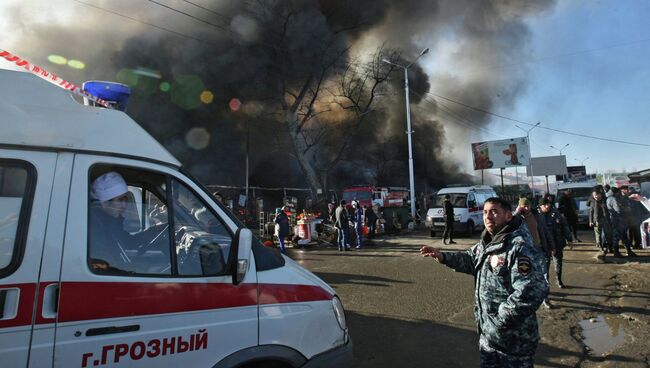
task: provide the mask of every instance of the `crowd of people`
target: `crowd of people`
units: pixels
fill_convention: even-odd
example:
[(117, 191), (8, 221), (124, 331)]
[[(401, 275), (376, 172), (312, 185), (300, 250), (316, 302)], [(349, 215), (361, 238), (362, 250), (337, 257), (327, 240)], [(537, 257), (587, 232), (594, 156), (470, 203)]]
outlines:
[(362, 249), (364, 244), (363, 240), (364, 230), (365, 226), (367, 229), (367, 238), (370, 239), (374, 238), (376, 231), (376, 223), (378, 218), (372, 207), (366, 206), (362, 206), (355, 200), (351, 201), (352, 213), (350, 214), (346, 206), (347, 202), (342, 199), (336, 207), (331, 203), (329, 207), (329, 219), (334, 225), (337, 231), (337, 247), (339, 251), (347, 251), (351, 249), (349, 229), (352, 227), (356, 235), (356, 249)]

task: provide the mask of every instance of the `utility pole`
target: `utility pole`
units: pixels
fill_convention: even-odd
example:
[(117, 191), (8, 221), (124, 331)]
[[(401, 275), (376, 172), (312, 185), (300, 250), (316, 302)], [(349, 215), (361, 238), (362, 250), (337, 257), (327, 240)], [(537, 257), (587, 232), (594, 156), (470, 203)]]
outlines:
[(526, 132), (527, 141), (528, 145), (529, 153), (529, 160), (531, 179), (531, 192), (533, 200), (535, 198), (534, 181), (534, 173), (533, 171), (534, 169), (532, 161), (531, 145), (530, 138), (530, 132), (535, 128), (542, 124), (541, 123), (540, 121), (533, 126), (529, 129), (527, 130), (517, 125), (514, 126)]
[(422, 56), (429, 52), (429, 48), (425, 48), (418, 56), (418, 57), (409, 64), (405, 66), (394, 63), (386, 59), (382, 59), (382, 62), (402, 68), (404, 71), (405, 86), (406, 106), (407, 130), (408, 152), (409, 156), (408, 160), (409, 166), (409, 180), (410, 186), (411, 208), (411, 217), (415, 224), (416, 218), (416, 199), (414, 187), (414, 171), (412, 147), (412, 133), (410, 113), (409, 91), (408, 78), (408, 68)]

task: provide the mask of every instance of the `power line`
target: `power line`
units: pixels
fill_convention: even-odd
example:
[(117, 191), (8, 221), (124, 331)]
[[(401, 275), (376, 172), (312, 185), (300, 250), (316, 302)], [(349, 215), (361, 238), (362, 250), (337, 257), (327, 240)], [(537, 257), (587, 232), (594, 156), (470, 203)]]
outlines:
[(79, 0), (72, 0), (78, 3), (109, 13), (140, 23), (146, 25), (153, 27), (157, 29), (177, 35), (186, 38), (203, 43), (208, 44), (213, 44), (209, 42), (189, 35), (188, 35), (166, 28), (135, 18), (122, 14), (118, 12)]
[(642, 43), (650, 42), (650, 38), (644, 38), (631, 41), (596, 48), (579, 50), (560, 54), (539, 57), (539, 58), (518, 63), (502, 65), (496, 65), (486, 68), (489, 69), (511, 68), (527, 63), (537, 63), (549, 60), (558, 59), (588, 53), (607, 50), (616, 48), (625, 47)]
[(193, 2), (187, 0), (183, 0), (184, 2), (192, 5), (199, 8), (209, 12), (222, 18), (229, 22), (231, 21), (231, 17), (229, 17), (227, 16), (212, 10), (208, 8), (202, 6)]
[(154, 0), (147, 0), (152, 3), (170, 10), (181, 14), (196, 20), (214, 27), (220, 30), (225, 31), (227, 32), (228, 30), (222, 26), (212, 23), (197, 17), (190, 14), (174, 8), (170, 6), (166, 5)]
[[(461, 119), (461, 121), (457, 120), (455, 121), (464, 126), (481, 130), (488, 133), (505, 138), (511, 138), (507, 136), (490, 130), (486, 128), (480, 126), (479, 123), (473, 123), (470, 119), (466, 118), (455, 112), (449, 107), (441, 102), (437, 100), (433, 100), (439, 105), (438, 108), (443, 112), (451, 116), (454, 115), (457, 119)], [(531, 143), (533, 143), (538, 147), (550, 152), (550, 150), (545, 146), (536, 142), (531, 139)], [(414, 91), (409, 91), (420, 97), (431, 105), (432, 101)], [(464, 121), (471, 125), (462, 124), (463, 120)]]
[[(477, 107), (471, 106), (456, 100), (443, 96), (433, 93), (427, 92), (427, 94), (438, 97), (443, 99), (457, 104), (469, 109), (510, 121), (531, 126), (537, 125), (512, 118), (502, 115), (491, 112)], [(639, 143), (613, 139), (594, 136), (579, 133), (571, 132), (553, 128), (542, 126), (538, 126), (538, 128), (570, 135), (593, 139), (605, 141), (646, 147), (650, 147), (650, 144)]]

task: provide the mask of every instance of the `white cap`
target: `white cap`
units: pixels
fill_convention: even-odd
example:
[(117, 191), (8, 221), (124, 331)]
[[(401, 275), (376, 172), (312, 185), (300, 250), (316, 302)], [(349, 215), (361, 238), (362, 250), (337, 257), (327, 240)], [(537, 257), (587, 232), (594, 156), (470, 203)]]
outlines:
[(356, 200), (353, 200), (351, 203), (352, 206), (355, 207), (359, 204), (358, 203)]
[(91, 198), (98, 201), (103, 202), (107, 201), (120, 196), (128, 192), (127, 184), (119, 173), (115, 172), (108, 172), (95, 179), (91, 185)]

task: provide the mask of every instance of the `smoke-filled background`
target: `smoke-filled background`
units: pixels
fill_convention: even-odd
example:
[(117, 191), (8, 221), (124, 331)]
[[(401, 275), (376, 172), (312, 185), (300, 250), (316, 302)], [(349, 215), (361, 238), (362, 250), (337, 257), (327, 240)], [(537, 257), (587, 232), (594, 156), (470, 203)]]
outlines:
[[(265, 187), (315, 187), (306, 178), (305, 165), (310, 166), (318, 186), (334, 189), (365, 182), (385, 186), (408, 186), (408, 152), (406, 136), (403, 70), (396, 69), (372, 91), (371, 85), (362, 83), (391, 70), (381, 57), (403, 65), (412, 62), (426, 46), (432, 50), (409, 68), (416, 192), (423, 192), (450, 183), (471, 181), (470, 150), (471, 132), (459, 122), (488, 123), (484, 114), (455, 110), (430, 93), (454, 97), (479, 108), (510, 107), (527, 87), (527, 69), (523, 62), (530, 36), (525, 20), (543, 14), (553, 7), (553, 1), (386, 0), (338, 1), (233, 1), (116, 1), (82, 0), (51, 3), (43, 1), (4, 2), (2, 8), (4, 21), (2, 47), (78, 83), (90, 79), (117, 80), (132, 86), (133, 94), (127, 111), (204, 183), (243, 186), (245, 182), (245, 156), (249, 153), (250, 185)], [(358, 84), (362, 103), (374, 92), (372, 103), (366, 110), (355, 110), (343, 96), (346, 78)], [(51, 55), (82, 61), (86, 66), (80, 70), (53, 63)], [(300, 129), (291, 130), (291, 122), (300, 122), (305, 115), (310, 117)], [(455, 114), (457, 123), (452, 123), (448, 114)]]

